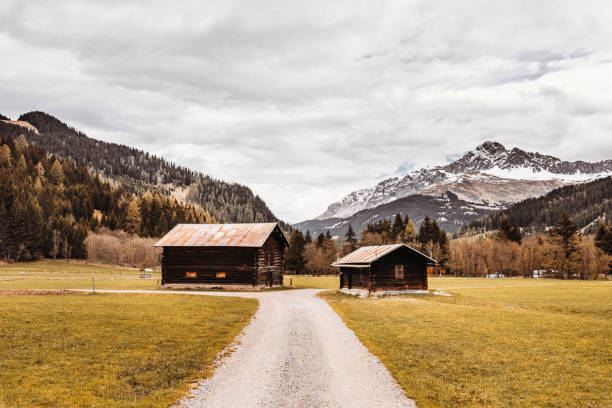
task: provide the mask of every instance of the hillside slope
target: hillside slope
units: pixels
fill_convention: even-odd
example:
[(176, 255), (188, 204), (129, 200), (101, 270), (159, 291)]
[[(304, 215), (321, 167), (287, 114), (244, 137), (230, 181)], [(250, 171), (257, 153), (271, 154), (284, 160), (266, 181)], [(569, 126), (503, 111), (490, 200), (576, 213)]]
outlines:
[(115, 180), (131, 192), (141, 192), (145, 191), (160, 192), (166, 195), (181, 193), (189, 203), (198, 204), (219, 222), (252, 222), (279, 221), (262, 199), (256, 195), (246, 186), (235, 183), (228, 183), (174, 164), (163, 159), (137, 149), (122, 145), (93, 139), (46, 113), (36, 111), (21, 115), (18, 120), (29, 123), (38, 129), (38, 133), (0, 121), (0, 134), (15, 137), (20, 134), (25, 134), (28, 141), (43, 147), (50, 153), (73, 160), (78, 166), (82, 166), (99, 173), (109, 179)]
[(469, 230), (479, 232), (498, 229), (502, 220), (507, 217), (511, 224), (515, 224), (529, 232), (536, 232), (543, 231), (556, 223), (564, 211), (570, 216), (579, 228), (587, 229), (585, 232), (592, 232), (598, 222), (605, 218), (609, 221), (612, 214), (612, 176), (590, 182), (566, 186), (556, 189), (541, 197), (524, 200), (496, 213), (475, 221), (458, 232), (463, 234)]

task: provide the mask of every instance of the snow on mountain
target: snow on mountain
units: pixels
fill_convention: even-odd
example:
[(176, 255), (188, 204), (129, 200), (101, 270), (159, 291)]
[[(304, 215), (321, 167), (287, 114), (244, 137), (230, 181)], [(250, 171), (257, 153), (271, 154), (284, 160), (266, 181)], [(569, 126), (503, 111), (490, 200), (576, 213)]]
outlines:
[(612, 174), (612, 160), (590, 163), (582, 161), (568, 162), (552, 156), (528, 152), (515, 148), (508, 150), (502, 144), (488, 141), (482, 144), (451, 163), (444, 166), (427, 167), (411, 172), (400, 178), (396, 177), (387, 179), (373, 187), (352, 192), (341, 200), (330, 205), (325, 212), (315, 219), (321, 220), (331, 218), (346, 218), (359, 211), (375, 207), (415, 193), (438, 196), (447, 190), (453, 192), (462, 200), (484, 204), (492, 208), (504, 206), (531, 197), (540, 196), (562, 185), (587, 181), (607, 176)]

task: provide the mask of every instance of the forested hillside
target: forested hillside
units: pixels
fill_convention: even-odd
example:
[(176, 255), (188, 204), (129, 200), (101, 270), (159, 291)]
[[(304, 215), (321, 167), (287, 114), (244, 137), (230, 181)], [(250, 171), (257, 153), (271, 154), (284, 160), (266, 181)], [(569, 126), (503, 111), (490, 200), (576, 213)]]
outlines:
[(157, 192), (135, 195), (122, 187), (116, 188), (101, 180), (98, 175), (92, 176), (86, 168), (75, 165), (73, 161), (49, 155), (43, 147), (29, 144), (25, 137), (19, 136), (14, 140), (9, 137), (0, 137), (0, 259), (5, 258), (17, 261), (43, 257), (86, 258), (86, 250), (84, 242), (89, 230), (95, 230), (102, 226), (114, 230), (118, 229), (144, 236), (157, 237), (164, 234), (178, 222), (212, 222), (213, 218), (199, 207), (182, 204)]
[(145, 191), (158, 192), (168, 195), (177, 187), (186, 189), (186, 199), (190, 202), (199, 205), (219, 222), (260, 222), (277, 220), (266, 204), (247, 187), (236, 183), (227, 183), (177, 165), (145, 152), (127, 146), (95, 140), (60, 121), (52, 116), (42, 112), (31, 112), (20, 116), (19, 120), (29, 122), (38, 129), (39, 133), (29, 132), (23, 128), (0, 122), (0, 135), (10, 135), (14, 137), (24, 133), (30, 142), (43, 147), (49, 152), (58, 156), (72, 159), (79, 166), (86, 167), (102, 174), (106, 177), (118, 181), (130, 191), (140, 193)]
[(592, 232), (597, 227), (594, 222), (601, 219), (605, 216), (609, 220), (612, 210), (612, 176), (587, 183), (565, 186), (554, 190), (542, 197), (524, 200), (506, 209), (472, 222), (468, 227), (460, 230), (459, 234), (469, 231), (481, 232), (499, 229), (501, 223), (506, 217), (511, 224), (516, 225), (530, 232), (540, 232), (555, 224), (563, 212), (567, 213), (579, 228), (589, 227), (588, 232)]

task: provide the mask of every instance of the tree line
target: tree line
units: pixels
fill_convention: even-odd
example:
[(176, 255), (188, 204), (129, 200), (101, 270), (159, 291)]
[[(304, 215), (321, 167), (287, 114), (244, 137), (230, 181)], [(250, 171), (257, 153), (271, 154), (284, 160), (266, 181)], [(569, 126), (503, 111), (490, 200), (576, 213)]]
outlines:
[(92, 176), (86, 168), (77, 166), (73, 161), (48, 154), (44, 148), (29, 143), (23, 135), (14, 139), (10, 137), (0, 137), (0, 258), (16, 261), (46, 257), (87, 258), (85, 240), (89, 231), (104, 227), (113, 230), (123, 230), (145, 237), (157, 237), (163, 235), (178, 223), (185, 222), (203, 223), (215, 221), (207, 212), (196, 206), (182, 204), (157, 192), (138, 195), (128, 191), (122, 187), (114, 187), (97, 174)]
[(499, 229), (492, 233), (457, 239), (450, 242), (450, 256), (448, 264), (448, 272), (457, 276), (467, 276), (484, 277), (488, 274), (499, 273), (508, 276), (533, 277), (535, 271), (540, 271), (545, 276), (566, 279), (572, 278), (587, 279), (594, 279), (603, 274), (608, 274), (612, 267), (612, 227), (601, 223), (595, 235), (585, 235), (579, 232), (578, 225), (563, 211), (559, 218), (547, 232), (521, 236), (517, 224), (512, 225), (507, 218), (502, 219)]
[(440, 228), (436, 221), (427, 216), (421, 224), (417, 232), (413, 223), (407, 216), (402, 217), (399, 213), (395, 215), (394, 220), (384, 219), (374, 223), (367, 224), (365, 229), (358, 234), (353, 230), (352, 225), (349, 225), (343, 239), (334, 239), (329, 232), (319, 234), (314, 240), (308, 230), (305, 234), (298, 230), (294, 230), (290, 238), (290, 248), (286, 249), (285, 265), (288, 270), (298, 274), (328, 274), (338, 272), (330, 265), (337, 259), (363, 246), (384, 245), (399, 243), (405, 243), (435, 259), (443, 266), (447, 262), (449, 253), (449, 242), (446, 232)]

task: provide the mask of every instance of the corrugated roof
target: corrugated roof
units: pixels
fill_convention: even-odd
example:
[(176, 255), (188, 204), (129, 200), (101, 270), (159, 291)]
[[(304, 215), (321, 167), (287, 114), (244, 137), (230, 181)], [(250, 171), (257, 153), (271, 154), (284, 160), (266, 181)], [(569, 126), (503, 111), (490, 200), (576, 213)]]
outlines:
[(368, 265), (385, 255), (401, 247), (406, 247), (435, 263), (436, 261), (411, 247), (404, 244), (391, 244), (393, 245), (369, 246), (361, 247), (333, 263), (332, 266), (345, 266), (358, 264)]
[[(261, 247), (273, 231), (278, 227), (277, 223), (247, 223), (243, 224), (178, 224), (154, 245), (157, 247), (179, 247), (202, 246), (209, 246), (222, 247), (226, 246), (245, 247)], [(287, 240), (281, 230), (282, 237)]]

